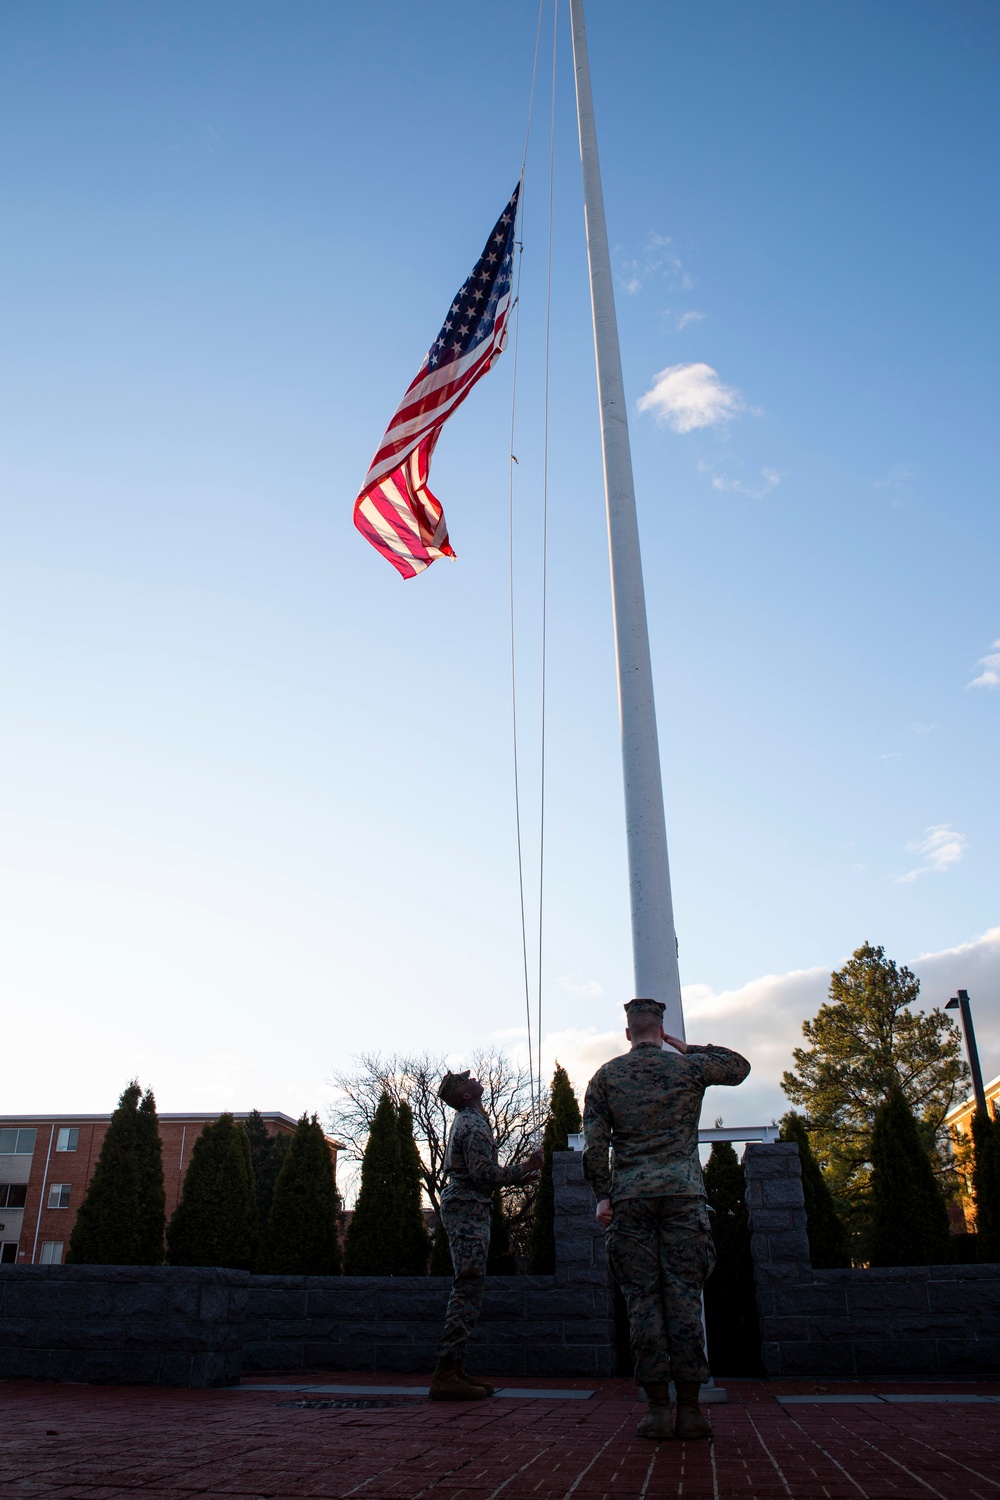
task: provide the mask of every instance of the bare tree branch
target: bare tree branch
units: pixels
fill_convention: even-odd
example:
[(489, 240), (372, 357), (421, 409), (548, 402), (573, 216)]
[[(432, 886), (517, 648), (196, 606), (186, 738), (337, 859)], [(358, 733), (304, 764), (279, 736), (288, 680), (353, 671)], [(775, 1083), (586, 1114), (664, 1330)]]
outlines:
[[(353, 1069), (335, 1073), (330, 1080), (339, 1095), (328, 1116), (330, 1128), (342, 1140), (351, 1159), (361, 1161), (373, 1117), (383, 1092), (387, 1092), (397, 1105), (405, 1099), (414, 1114), (414, 1132), (421, 1158), (424, 1189), (433, 1208), (438, 1210), (443, 1186), (443, 1162), (453, 1112), (437, 1098), (437, 1088), (448, 1066), (443, 1056), (431, 1054), (397, 1054), (363, 1053), (353, 1059)], [(481, 1049), (470, 1058), (470, 1071), (484, 1083), (483, 1107), (493, 1129), (501, 1163), (516, 1163), (530, 1152), (532, 1127), (529, 1075), (500, 1050)]]

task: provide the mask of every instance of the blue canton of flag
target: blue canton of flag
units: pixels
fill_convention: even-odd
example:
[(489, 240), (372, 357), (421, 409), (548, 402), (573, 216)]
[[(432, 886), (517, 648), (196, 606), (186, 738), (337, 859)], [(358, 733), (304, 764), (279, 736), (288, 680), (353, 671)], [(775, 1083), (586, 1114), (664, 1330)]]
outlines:
[(509, 298), (512, 280), (513, 256), (513, 233), (502, 236), (505, 214), (469, 278), (459, 290), (437, 338), (428, 353), (426, 367), (433, 371), (449, 360), (461, 357), (493, 335), (498, 307), (503, 299)]

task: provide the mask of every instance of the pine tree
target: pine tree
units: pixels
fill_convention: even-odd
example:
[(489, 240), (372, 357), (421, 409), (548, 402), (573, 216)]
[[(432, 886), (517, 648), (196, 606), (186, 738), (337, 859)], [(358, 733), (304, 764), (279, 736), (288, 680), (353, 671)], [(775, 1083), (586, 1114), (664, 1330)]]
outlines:
[(972, 1131), (974, 1150), (973, 1185), (976, 1209), (976, 1255), (980, 1262), (993, 1263), (1000, 1262), (1000, 1116), (990, 1115), (988, 1105), (986, 1113), (977, 1110), (972, 1119)]
[(543, 1134), (543, 1164), (537, 1187), (529, 1247), (529, 1266), (532, 1274), (551, 1274), (555, 1271), (554, 1193), (552, 1177), (552, 1152), (567, 1150), (568, 1134), (580, 1132), (582, 1124), (580, 1108), (567, 1073), (557, 1061), (551, 1085), (549, 1112)]
[(800, 1159), (811, 1263), (815, 1269), (849, 1267), (851, 1260), (848, 1233), (837, 1212), (833, 1197), (822, 1170), (812, 1151), (806, 1119), (793, 1111), (786, 1114), (781, 1121), (781, 1140), (797, 1144)]
[(266, 1273), (296, 1275), (340, 1275), (341, 1257), (338, 1231), (340, 1203), (336, 1187), (333, 1161), (317, 1115), (303, 1115), (299, 1120), (275, 1186), (270, 1214), (261, 1242), (257, 1269)]
[(144, 1096), (137, 1081), (133, 1079), (123, 1092), (106, 1131), (95, 1170), (72, 1230), (67, 1261), (78, 1264), (159, 1265), (163, 1260), (165, 1205), (162, 1157), (154, 1097), (149, 1089)]
[(402, 1101), (398, 1106), (397, 1121), (400, 1149), (400, 1170), (397, 1186), (401, 1252), (398, 1274), (423, 1276), (427, 1274), (431, 1244), (424, 1220), (422, 1208), (422, 1173), (420, 1156), (414, 1137), (412, 1112), (408, 1103)]
[(382, 1096), (374, 1117), (362, 1161), (360, 1189), (345, 1241), (345, 1273), (351, 1275), (396, 1275), (404, 1254), (398, 1209), (399, 1201), (398, 1186), (402, 1169), (398, 1117), (393, 1101), (386, 1091)]
[(232, 1113), (225, 1113), (205, 1126), (195, 1142), (179, 1202), (167, 1230), (168, 1261), (171, 1265), (209, 1266), (248, 1270), (253, 1267), (258, 1237), (257, 1214), (249, 1140), (246, 1131), (236, 1125)]
[(270, 1213), (274, 1189), (290, 1145), (291, 1137), (284, 1133), (270, 1133), (260, 1112), (254, 1109), (249, 1114), (244, 1126), (250, 1144), (251, 1164), (254, 1179), (259, 1231), (263, 1233)]
[(962, 1060), (960, 1030), (940, 1007), (924, 1013), (915, 1008), (921, 987), (913, 972), (885, 957), (884, 949), (865, 942), (830, 980), (829, 1000), (802, 1029), (809, 1047), (793, 1049), (796, 1071), (783, 1074), (782, 1088), (808, 1118), (811, 1138), (827, 1170), (827, 1182), (851, 1231), (864, 1231), (868, 1211), (872, 1136), (875, 1112), (894, 1086), (902, 1089), (927, 1135), (936, 1170), (944, 1176), (951, 1164), (945, 1119), (968, 1072)]
[(751, 1376), (760, 1373), (760, 1338), (753, 1264), (745, 1190), (745, 1171), (730, 1142), (714, 1142), (704, 1174), (717, 1263), (705, 1286), (705, 1311), (710, 1365), (714, 1373), (729, 1376)]
[(938, 1264), (950, 1260), (950, 1233), (947, 1209), (925, 1144), (909, 1104), (901, 1089), (894, 1086), (876, 1112), (872, 1140), (871, 1216), (869, 1236), (869, 1260), (874, 1267)]

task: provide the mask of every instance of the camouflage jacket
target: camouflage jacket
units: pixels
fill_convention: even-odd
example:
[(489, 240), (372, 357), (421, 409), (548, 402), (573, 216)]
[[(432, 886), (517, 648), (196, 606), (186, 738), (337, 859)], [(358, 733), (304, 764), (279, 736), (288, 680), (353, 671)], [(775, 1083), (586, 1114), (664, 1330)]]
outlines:
[(497, 1152), (490, 1123), (480, 1107), (470, 1104), (457, 1112), (450, 1131), (444, 1159), (445, 1186), (441, 1201), (455, 1202), (461, 1200), (488, 1203), (496, 1187), (519, 1183), (523, 1177), (522, 1169), (516, 1166), (500, 1167), (497, 1161)]
[(603, 1065), (590, 1081), (585, 1095), (584, 1118), (585, 1145), (584, 1170), (599, 1200), (610, 1197), (612, 1203), (630, 1198), (656, 1196), (704, 1197), (704, 1187), (698, 1153), (698, 1125), (704, 1089), (711, 1085), (738, 1085), (750, 1073), (750, 1064), (739, 1053), (717, 1046), (691, 1046), (685, 1055), (662, 1049), (658, 1043), (643, 1044)]

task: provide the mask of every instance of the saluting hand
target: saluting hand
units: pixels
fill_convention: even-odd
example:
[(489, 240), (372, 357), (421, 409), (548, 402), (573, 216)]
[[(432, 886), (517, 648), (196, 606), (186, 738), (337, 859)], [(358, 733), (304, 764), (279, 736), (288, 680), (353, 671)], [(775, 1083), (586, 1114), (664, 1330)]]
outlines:
[(674, 1048), (682, 1055), (686, 1054), (688, 1050), (688, 1046), (685, 1041), (664, 1032), (663, 1039), (667, 1044)]

